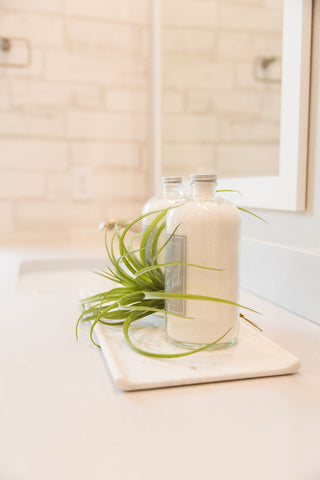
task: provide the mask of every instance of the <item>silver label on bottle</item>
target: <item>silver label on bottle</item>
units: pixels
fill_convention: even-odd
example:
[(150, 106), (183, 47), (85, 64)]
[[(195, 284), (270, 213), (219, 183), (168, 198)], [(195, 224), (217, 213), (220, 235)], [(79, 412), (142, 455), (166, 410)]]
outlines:
[[(166, 293), (186, 293), (186, 265), (173, 265), (165, 267), (165, 289)], [(166, 234), (166, 240), (170, 239), (165, 249), (165, 263), (177, 262), (186, 263), (186, 236), (182, 235), (174, 235), (170, 238), (170, 234)], [(168, 299), (166, 302), (166, 309), (170, 312), (182, 315), (186, 315), (186, 304), (185, 299)]]

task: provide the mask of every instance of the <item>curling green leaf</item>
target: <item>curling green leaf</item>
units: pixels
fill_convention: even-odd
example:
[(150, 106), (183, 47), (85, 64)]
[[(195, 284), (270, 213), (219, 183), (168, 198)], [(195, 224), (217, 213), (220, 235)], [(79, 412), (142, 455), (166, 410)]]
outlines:
[[(179, 299), (218, 302), (236, 306), (257, 313), (259, 313), (252, 309), (226, 299), (186, 293), (182, 294), (165, 292), (165, 276), (163, 270), (168, 266), (176, 266), (183, 265), (187, 267), (202, 268), (208, 270), (222, 271), (222, 269), (180, 262), (170, 262), (158, 264), (159, 253), (163, 251), (179, 227), (179, 224), (162, 245), (158, 246), (159, 241), (165, 228), (165, 220), (167, 212), (173, 208), (177, 208), (181, 205), (175, 205), (166, 209), (150, 212), (132, 220), (127, 219), (114, 225), (114, 230), (112, 234), (110, 224), (106, 224), (105, 239), (104, 238), (107, 257), (109, 264), (96, 273), (109, 281), (114, 281), (115, 287), (105, 292), (101, 292), (81, 300), (82, 311), (76, 323), (76, 338), (78, 338), (78, 330), (80, 322), (91, 322), (90, 338), (94, 345), (98, 346), (94, 338), (94, 330), (98, 323), (115, 326), (123, 329), (124, 337), (130, 348), (143, 355), (158, 358), (176, 358), (186, 356), (204, 350), (213, 346), (224, 338), (230, 330), (226, 331), (224, 335), (203, 347), (175, 354), (160, 354), (146, 351), (137, 347), (129, 337), (129, 329), (133, 322), (158, 312), (182, 317), (165, 309), (165, 302), (169, 299)], [(148, 215), (152, 215), (153, 219), (144, 233), (132, 234), (130, 229)], [(139, 248), (133, 250), (133, 241), (139, 239), (140, 243)], [(263, 220), (255, 214), (239, 207), (237, 208)], [(151, 265), (147, 253), (151, 247), (152, 255)], [(248, 322), (253, 323), (247, 319), (241, 314)]]

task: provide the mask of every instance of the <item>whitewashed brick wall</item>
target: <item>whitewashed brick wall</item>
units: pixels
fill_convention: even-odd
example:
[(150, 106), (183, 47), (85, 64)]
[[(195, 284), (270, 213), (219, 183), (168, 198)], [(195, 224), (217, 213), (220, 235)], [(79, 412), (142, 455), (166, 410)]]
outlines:
[[(149, 50), (150, 0), (2, 0), (0, 6), (0, 36), (27, 37), (32, 46), (32, 64), (27, 68), (0, 67), (0, 242), (17, 242), (84, 239), (94, 236), (99, 222), (108, 217), (126, 217), (138, 214), (148, 195), (149, 91)], [(86, 200), (76, 200), (74, 193), (74, 171), (79, 166), (90, 167), (92, 196)], [(0, 52), (0, 62), (26, 61), (26, 51), (23, 45), (13, 42), (10, 53)]]
[[(253, 74), (253, 62), (259, 56), (272, 56), (281, 57), (282, 37), (282, 1), (266, 0), (162, 0), (162, 27), (163, 111), (163, 132), (164, 146), (163, 151), (164, 173), (176, 175), (211, 169), (224, 176), (270, 175), (277, 174), (278, 168), (280, 121), (280, 83), (258, 83)], [(270, 65), (267, 75), (272, 78), (279, 78), (281, 61)]]

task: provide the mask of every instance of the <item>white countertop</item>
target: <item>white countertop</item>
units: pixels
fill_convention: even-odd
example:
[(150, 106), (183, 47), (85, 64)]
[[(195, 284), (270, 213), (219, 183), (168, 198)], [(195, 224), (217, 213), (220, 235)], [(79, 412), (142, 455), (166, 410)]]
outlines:
[(0, 480), (119, 480), (228, 479), (320, 480), (320, 327), (247, 292), (242, 292), (242, 302), (264, 313), (259, 322), (267, 336), (301, 359), (302, 364), (298, 374), (286, 376), (125, 393), (114, 387), (100, 351), (89, 342), (87, 325), (81, 325), (78, 344), (75, 339), (75, 324), (79, 313), (77, 293), (71, 289), (47, 293), (21, 293), (16, 292), (18, 270), (21, 260), (56, 258), (95, 258), (104, 256), (100, 249), (45, 247), (36, 249), (2, 248), (0, 254), (1, 298), (2, 312), (0, 342)]

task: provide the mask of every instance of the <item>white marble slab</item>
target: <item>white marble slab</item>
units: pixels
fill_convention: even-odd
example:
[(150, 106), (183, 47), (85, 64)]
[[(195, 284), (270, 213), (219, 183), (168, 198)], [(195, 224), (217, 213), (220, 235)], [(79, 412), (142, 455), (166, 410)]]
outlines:
[[(173, 359), (159, 359), (147, 357), (136, 353), (129, 347), (124, 339), (121, 327), (111, 327), (100, 324), (96, 326), (95, 332), (97, 341), (100, 345), (110, 373), (116, 385), (121, 389), (126, 391), (195, 384), (290, 374), (294, 373), (299, 369), (300, 360), (269, 339), (255, 328), (241, 322), (238, 343), (230, 348), (219, 350), (204, 351), (185, 357)], [(182, 350), (167, 340), (163, 326), (164, 322), (160, 317), (154, 316), (147, 320), (139, 321), (131, 329), (131, 337), (140, 348), (159, 353), (174, 353)]]

